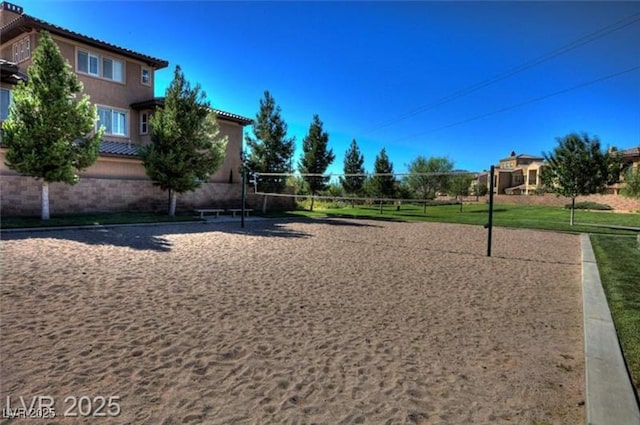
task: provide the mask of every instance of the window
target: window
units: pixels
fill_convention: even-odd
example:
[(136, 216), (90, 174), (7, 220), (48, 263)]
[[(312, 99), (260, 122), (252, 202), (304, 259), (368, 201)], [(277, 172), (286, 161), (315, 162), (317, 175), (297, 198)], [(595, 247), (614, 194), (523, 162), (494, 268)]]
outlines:
[(101, 57), (94, 53), (78, 49), (77, 52), (77, 71), (83, 73), (119, 82), (124, 82), (124, 64), (122, 61), (105, 57)]
[(128, 132), (127, 130), (128, 112), (104, 107), (98, 107), (98, 114), (99, 118), (97, 126), (105, 126), (105, 134), (110, 135), (127, 136)]
[(151, 83), (151, 74), (149, 69), (143, 67), (141, 71), (141, 83), (145, 85), (150, 85)]
[(12, 44), (13, 61), (17, 63), (21, 62), (30, 58), (30, 38), (27, 36), (19, 41)]
[(103, 66), (103, 77), (114, 81), (123, 82), (123, 66), (121, 61), (111, 59), (107, 58), (103, 58), (102, 62)]
[(147, 112), (142, 112), (140, 116), (140, 135), (144, 135), (148, 134), (148, 120), (149, 116)]
[(10, 103), (11, 105), (11, 91), (7, 89), (2, 88), (0, 91), (0, 120), (4, 121), (8, 118)]

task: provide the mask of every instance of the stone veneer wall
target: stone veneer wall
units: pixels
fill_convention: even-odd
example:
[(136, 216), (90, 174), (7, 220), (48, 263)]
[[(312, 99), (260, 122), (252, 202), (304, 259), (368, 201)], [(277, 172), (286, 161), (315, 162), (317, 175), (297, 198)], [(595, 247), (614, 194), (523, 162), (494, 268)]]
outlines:
[[(167, 208), (168, 193), (155, 186), (148, 180), (106, 179), (84, 177), (74, 186), (58, 183), (50, 183), (49, 188), (51, 214), (134, 211), (162, 211)], [(38, 216), (40, 212), (41, 183), (32, 178), (16, 175), (1, 175), (0, 180), (0, 212), (5, 215)], [(241, 184), (207, 183), (195, 191), (178, 195), (177, 211), (202, 207), (241, 208)], [(269, 209), (287, 209), (293, 207), (292, 198), (284, 198), (277, 200), (271, 198), (268, 204)], [(262, 207), (262, 196), (247, 193), (247, 207), (259, 211)]]
[[(508, 204), (531, 205), (563, 206), (571, 202), (570, 198), (559, 197), (553, 194), (547, 194), (543, 195), (494, 195), (494, 203)], [(599, 195), (581, 196), (576, 199), (576, 202), (582, 202), (589, 201), (609, 205), (616, 211), (623, 212), (636, 212), (640, 211), (640, 200), (636, 199), (628, 198), (617, 195), (605, 194), (607, 195)], [(488, 202), (488, 195), (486, 199)]]

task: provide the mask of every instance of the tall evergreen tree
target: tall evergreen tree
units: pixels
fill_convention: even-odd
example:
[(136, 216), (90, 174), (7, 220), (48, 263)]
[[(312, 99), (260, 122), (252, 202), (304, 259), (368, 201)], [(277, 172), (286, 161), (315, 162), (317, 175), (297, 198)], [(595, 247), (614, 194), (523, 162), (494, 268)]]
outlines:
[(553, 152), (543, 154), (547, 164), (543, 169), (541, 177), (543, 184), (558, 195), (567, 197), (572, 199), (570, 225), (574, 225), (575, 205), (576, 196), (595, 194), (603, 191), (607, 185), (616, 182), (619, 176), (619, 164), (616, 155), (601, 151), (600, 142), (597, 137), (591, 139), (586, 133), (580, 134), (572, 133), (561, 138), (557, 138), (558, 145)]
[[(361, 153), (355, 139), (353, 139), (348, 150), (345, 152), (343, 171), (346, 174), (365, 174), (364, 163), (364, 157)], [(366, 176), (362, 175), (360, 176), (345, 176), (340, 178), (340, 182), (345, 192), (350, 195), (357, 195), (362, 193)]]
[(390, 161), (385, 148), (383, 148), (380, 153), (376, 156), (374, 164), (374, 174), (387, 174), (389, 175), (374, 175), (372, 178), (372, 185), (377, 196), (384, 198), (390, 198), (394, 196), (396, 185), (394, 176), (390, 174), (393, 174), (393, 165)]
[(435, 198), (437, 192), (446, 190), (449, 175), (444, 173), (448, 173), (452, 171), (454, 163), (448, 159), (443, 157), (432, 157), (426, 158), (423, 156), (418, 156), (408, 164), (408, 168), (410, 175), (405, 177), (405, 181), (414, 192), (418, 198), (424, 200), (424, 212), (426, 212), (426, 200)]
[(150, 118), (150, 123), (152, 144), (143, 147), (140, 152), (148, 176), (164, 190), (168, 190), (170, 199), (168, 211), (169, 215), (175, 215), (177, 199), (176, 194), (195, 190), (215, 172), (223, 162), (227, 143), (227, 136), (221, 136), (214, 112), (211, 109), (204, 93), (198, 84), (193, 89), (177, 65), (174, 72), (174, 78), (166, 92), (164, 108), (157, 110)]
[(81, 94), (83, 87), (70, 65), (62, 56), (58, 47), (47, 32), (42, 32), (37, 46), (32, 55), (32, 64), (28, 69), (28, 79), (27, 83), (19, 82), (13, 91), (13, 101), (8, 118), (3, 124), (2, 142), (7, 146), (6, 165), (17, 172), (42, 180), (41, 195), (41, 219), (46, 220), (50, 219), (49, 200), (49, 182), (61, 182), (73, 185), (79, 181), (78, 172), (88, 167), (98, 159), (99, 145), (103, 132), (102, 127), (93, 133), (98, 116), (95, 106), (90, 104), (88, 95)]
[[(264, 91), (264, 99), (260, 99), (260, 108), (253, 126), (253, 137), (246, 135), (245, 140), (249, 149), (247, 164), (251, 171), (259, 173), (292, 173), (292, 160), (295, 147), (295, 138), (287, 138), (287, 125), (281, 115), (281, 107), (276, 105), (275, 100), (268, 91)], [(286, 177), (265, 177), (258, 182), (259, 190), (270, 192), (280, 192), (286, 184)]]
[[(308, 133), (304, 138), (302, 148), (303, 152), (299, 164), (299, 171), (303, 174), (324, 174), (326, 170), (335, 158), (332, 150), (328, 148), (329, 134), (323, 131), (323, 124), (318, 115), (314, 115)], [(326, 188), (329, 177), (321, 176), (302, 176), (307, 183), (312, 196), (310, 210), (313, 211), (314, 203), (314, 195)]]

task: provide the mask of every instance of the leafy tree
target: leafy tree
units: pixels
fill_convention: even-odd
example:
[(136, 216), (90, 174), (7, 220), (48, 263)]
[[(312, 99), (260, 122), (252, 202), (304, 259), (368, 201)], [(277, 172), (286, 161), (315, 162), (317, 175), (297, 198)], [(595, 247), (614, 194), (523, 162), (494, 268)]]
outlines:
[(559, 196), (571, 197), (572, 203), (570, 221), (570, 225), (574, 225), (575, 201), (577, 196), (595, 194), (603, 191), (608, 184), (612, 184), (618, 179), (619, 167), (617, 156), (601, 150), (600, 142), (597, 137), (591, 138), (586, 133), (580, 134), (572, 133), (561, 138), (557, 138), (558, 145), (553, 152), (543, 154), (547, 164), (541, 175), (542, 183)]
[(346, 194), (353, 195), (357, 195), (363, 193), (364, 185), (366, 179), (364, 165), (364, 158), (358, 147), (357, 142), (354, 138), (345, 154), (343, 170), (345, 174), (362, 174), (358, 176), (345, 176), (340, 178), (340, 182)]
[(205, 94), (198, 85), (192, 88), (180, 68), (176, 66), (173, 80), (167, 90), (163, 109), (159, 109), (150, 117), (150, 123), (152, 144), (141, 148), (140, 153), (148, 176), (164, 190), (168, 190), (170, 199), (168, 213), (171, 217), (175, 214), (177, 199), (176, 194), (195, 190), (215, 172), (223, 162), (228, 137), (221, 135), (214, 113), (205, 99)]
[(286, 186), (294, 188), (294, 194), (306, 195), (310, 193), (310, 191), (307, 183), (302, 176), (292, 175), (286, 179)]
[(58, 47), (47, 32), (42, 32), (38, 46), (32, 53), (32, 64), (28, 70), (28, 79), (27, 83), (19, 82), (13, 91), (13, 101), (8, 118), (3, 124), (2, 142), (7, 146), (6, 165), (17, 172), (42, 180), (41, 193), (41, 219), (46, 220), (50, 219), (49, 200), (49, 182), (61, 182), (73, 185), (79, 181), (78, 172), (87, 168), (97, 160), (103, 131), (102, 127), (91, 136), (98, 118), (95, 106), (91, 105), (87, 95), (80, 95), (83, 87), (70, 65), (62, 56)]
[(640, 198), (640, 167), (636, 167), (635, 170), (630, 166), (629, 169), (625, 171), (624, 177), (625, 187), (620, 191), (623, 196), (634, 198)]
[[(281, 107), (276, 105), (275, 100), (268, 91), (264, 91), (264, 99), (260, 100), (260, 108), (253, 126), (253, 137), (246, 135), (245, 140), (249, 149), (247, 164), (251, 171), (259, 173), (292, 173), (292, 159), (295, 147), (295, 138), (286, 138), (288, 126), (281, 116)], [(273, 177), (263, 176), (258, 183), (260, 190), (268, 192), (280, 192), (286, 184), (286, 177)]]
[(478, 196), (483, 196), (487, 195), (489, 189), (488, 188), (486, 184), (478, 184), (475, 188), (475, 192), (474, 194)]
[(374, 164), (374, 174), (388, 174), (386, 175), (374, 175), (371, 182), (376, 195), (376, 196), (384, 198), (390, 198), (394, 196), (396, 186), (393, 174), (393, 165), (390, 161), (385, 148), (383, 148), (380, 153), (376, 156)]
[[(323, 174), (335, 158), (332, 150), (328, 148), (329, 135), (323, 131), (323, 124), (318, 115), (314, 115), (308, 134), (303, 140), (303, 152), (302, 157), (299, 163), (299, 169), (302, 174)], [(324, 176), (303, 176), (308, 185), (312, 196), (310, 210), (313, 211), (314, 201), (313, 196), (325, 189), (330, 177)]]
[(463, 206), (461, 198), (469, 195), (470, 191), (470, 187), (473, 180), (472, 176), (468, 174), (457, 174), (452, 176), (449, 181), (447, 193), (460, 201), (460, 212), (462, 212), (462, 208)]
[(448, 180), (450, 176), (445, 173), (450, 173), (453, 169), (454, 163), (445, 157), (434, 157), (426, 158), (422, 156), (418, 156), (412, 162), (408, 164), (408, 168), (410, 175), (405, 178), (405, 180), (409, 186), (416, 194), (418, 198), (424, 200), (424, 212), (426, 212), (426, 200), (435, 198), (437, 192), (446, 190)]
[(335, 181), (328, 183), (323, 193), (327, 196), (336, 197), (342, 197), (343, 195), (343, 188), (341, 184)]

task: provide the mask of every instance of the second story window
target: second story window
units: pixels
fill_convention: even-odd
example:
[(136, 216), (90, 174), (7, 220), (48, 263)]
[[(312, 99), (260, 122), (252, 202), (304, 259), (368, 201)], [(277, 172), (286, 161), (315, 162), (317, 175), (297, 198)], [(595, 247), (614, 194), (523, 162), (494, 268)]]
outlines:
[(13, 62), (17, 63), (21, 62), (30, 58), (30, 38), (27, 36), (19, 41), (12, 44)]
[(82, 50), (78, 50), (77, 57), (77, 70), (80, 72), (85, 73), (96, 76), (99, 76), (99, 60), (98, 56)]
[(141, 83), (145, 85), (151, 85), (151, 73), (149, 69), (144, 67), (142, 68), (141, 69)]
[(104, 57), (102, 62), (103, 66), (103, 77), (109, 79), (120, 82), (123, 82), (123, 65), (121, 61), (105, 58)]
[(123, 61), (118, 60), (106, 57), (101, 57), (94, 53), (79, 49), (77, 51), (77, 70), (78, 72), (119, 82), (124, 82), (124, 65)]
[(149, 114), (146, 112), (142, 112), (140, 116), (140, 135), (144, 135), (148, 134), (148, 122)]
[(103, 107), (98, 107), (98, 114), (99, 118), (98, 122), (98, 126), (105, 126), (105, 135), (128, 136), (128, 112), (126, 111)]
[(11, 91), (7, 89), (1, 88), (0, 91), (0, 121), (4, 121), (8, 118), (10, 103), (11, 105)]

